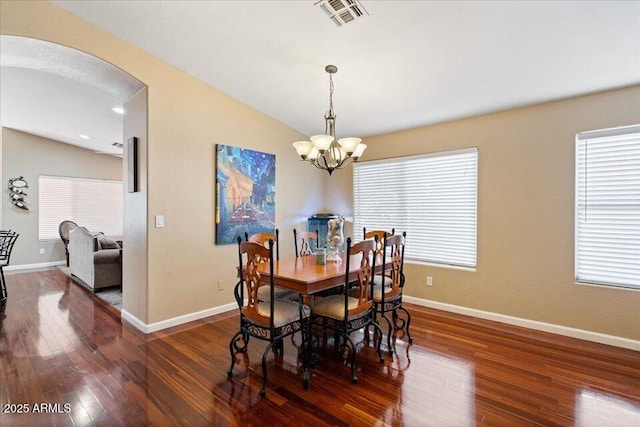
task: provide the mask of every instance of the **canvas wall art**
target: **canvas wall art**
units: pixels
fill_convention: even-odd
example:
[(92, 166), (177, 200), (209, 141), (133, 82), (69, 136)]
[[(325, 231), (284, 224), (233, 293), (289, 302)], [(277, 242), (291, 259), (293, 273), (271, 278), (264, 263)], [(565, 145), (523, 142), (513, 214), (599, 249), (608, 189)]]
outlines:
[(225, 244), (236, 243), (238, 236), (243, 236), (246, 231), (249, 235), (262, 232), (273, 232), (275, 228), (275, 155), (226, 145), (216, 144), (216, 209), (215, 213), (216, 233), (216, 244)]

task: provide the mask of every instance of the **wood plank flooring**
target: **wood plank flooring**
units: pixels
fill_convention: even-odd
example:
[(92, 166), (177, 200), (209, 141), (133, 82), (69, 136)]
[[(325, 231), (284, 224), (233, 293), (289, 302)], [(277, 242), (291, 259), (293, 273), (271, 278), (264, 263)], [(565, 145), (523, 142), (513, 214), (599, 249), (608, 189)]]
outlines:
[(312, 372), (310, 390), (302, 389), (302, 369), (297, 357), (297, 348), (288, 339), (283, 358), (268, 357), (269, 383), (266, 398), (259, 395), (262, 378), (260, 363), (265, 343), (252, 339), (247, 355), (239, 357), (232, 380), (226, 378), (230, 360), (228, 342), (240, 324), (235, 311), (145, 336), (120, 319), (119, 312), (71, 281), (55, 268), (38, 272), (6, 274), (9, 296), (0, 316), (0, 426), (96, 425), (279, 426), (369, 426), (374, 425), (439, 426), (640, 426), (640, 353), (411, 305), (413, 345), (408, 345), (402, 332), (395, 337), (396, 356), (380, 365), (373, 347), (361, 333), (356, 335), (359, 384), (351, 384), (349, 370), (335, 353), (331, 343), (318, 346), (319, 364)]

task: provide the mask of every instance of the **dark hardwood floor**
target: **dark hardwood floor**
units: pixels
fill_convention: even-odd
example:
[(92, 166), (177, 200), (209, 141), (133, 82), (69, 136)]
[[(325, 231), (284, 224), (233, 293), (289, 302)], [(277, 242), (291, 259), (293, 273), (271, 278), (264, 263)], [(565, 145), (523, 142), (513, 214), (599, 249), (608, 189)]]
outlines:
[(295, 346), (287, 339), (283, 358), (268, 357), (269, 384), (266, 397), (258, 395), (262, 379), (260, 362), (265, 343), (252, 339), (247, 355), (238, 359), (232, 380), (226, 379), (229, 362), (228, 339), (238, 330), (238, 314), (231, 312), (145, 336), (121, 320), (119, 312), (74, 283), (56, 269), (37, 272), (6, 274), (9, 296), (0, 318), (0, 426), (81, 425), (140, 425), (345, 426), (349, 425), (464, 426), (475, 425), (524, 426), (531, 425), (558, 426), (640, 426), (640, 353), (435, 310), (407, 305), (412, 313), (413, 344), (409, 346), (401, 333), (395, 339), (396, 356), (380, 364), (373, 348), (361, 334), (353, 335), (358, 343), (359, 384), (351, 384), (348, 369), (329, 345), (317, 349), (321, 361), (312, 372), (310, 390), (302, 390), (302, 373)]

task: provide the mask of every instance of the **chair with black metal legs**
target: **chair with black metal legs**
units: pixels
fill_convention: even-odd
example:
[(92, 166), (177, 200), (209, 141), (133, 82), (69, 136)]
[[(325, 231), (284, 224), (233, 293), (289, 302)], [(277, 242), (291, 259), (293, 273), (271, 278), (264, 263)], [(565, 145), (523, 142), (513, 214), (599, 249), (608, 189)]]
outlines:
[(10, 230), (0, 231), (0, 306), (5, 304), (8, 294), (3, 268), (10, 264), (10, 258), (13, 247), (19, 235), (19, 234)]
[[(298, 232), (294, 227), (293, 231), (294, 237), (295, 252), (296, 258), (303, 256), (313, 255), (318, 248), (318, 229), (316, 232), (304, 231)], [(315, 241), (315, 245), (311, 243)]]
[[(405, 281), (403, 270), (404, 253), (406, 237), (406, 231), (400, 235), (389, 236), (385, 233), (383, 239), (383, 267), (384, 277), (376, 275), (374, 279), (373, 296), (373, 309), (377, 320), (378, 315), (384, 318), (387, 324), (387, 342), (389, 354), (393, 356), (393, 348), (391, 342), (391, 337), (394, 327), (400, 330), (405, 329), (409, 343), (413, 343), (409, 330), (411, 316), (407, 309), (402, 305), (402, 294)], [(406, 320), (399, 317), (397, 311), (402, 310), (406, 315)], [(391, 321), (385, 314), (391, 312), (392, 314), (393, 326)]]
[[(266, 393), (267, 377), (266, 358), (271, 349), (283, 348), (283, 338), (300, 331), (303, 335), (303, 342), (306, 342), (305, 333), (310, 312), (309, 308), (301, 303), (279, 300), (274, 297), (274, 291), (273, 240), (268, 241), (268, 248), (253, 242), (243, 242), (238, 236), (239, 274), (240, 278), (235, 290), (236, 298), (240, 307), (240, 329), (231, 339), (229, 345), (231, 357), (231, 365), (227, 373), (230, 379), (232, 376), (236, 353), (245, 352), (251, 336), (269, 342), (263, 353), (262, 360), (263, 383), (260, 393), (263, 397)], [(264, 283), (258, 270), (258, 265), (265, 262), (269, 262), (269, 283)], [(304, 374), (303, 383), (304, 389), (308, 388), (308, 356), (305, 352), (303, 356)], [(261, 287), (268, 289), (271, 295), (268, 301), (259, 301), (258, 296), (258, 291)], [(244, 292), (245, 288), (247, 293), (245, 302)]]
[[(343, 294), (327, 296), (314, 304), (312, 315), (312, 323), (336, 331), (340, 337), (344, 339), (344, 343), (339, 348), (346, 350), (350, 360), (352, 382), (357, 384), (358, 378), (355, 374), (356, 368), (355, 364), (356, 354), (355, 346), (349, 335), (355, 331), (373, 325), (378, 333), (377, 350), (380, 362), (384, 361), (381, 351), (382, 332), (374, 316), (372, 296), (373, 288), (372, 276), (375, 269), (375, 255), (377, 241), (367, 240), (351, 245), (351, 238), (347, 238), (346, 270)], [(358, 291), (355, 296), (350, 296), (349, 288), (350, 264), (356, 260), (351, 258), (355, 255), (359, 255), (358, 279), (354, 286)]]

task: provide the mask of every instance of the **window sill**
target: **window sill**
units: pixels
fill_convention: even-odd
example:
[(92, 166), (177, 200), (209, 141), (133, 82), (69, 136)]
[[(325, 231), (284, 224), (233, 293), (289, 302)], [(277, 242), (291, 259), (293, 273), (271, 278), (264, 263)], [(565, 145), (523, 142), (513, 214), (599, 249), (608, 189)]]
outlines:
[(640, 288), (637, 288), (629, 286), (620, 285), (592, 283), (584, 282), (574, 282), (575, 285), (582, 286), (602, 288), (613, 289), (615, 290), (628, 291), (640, 292)]
[(405, 264), (410, 264), (431, 267), (435, 267), (470, 272), (477, 272), (477, 268), (459, 266), (443, 264), (433, 263), (422, 261), (409, 260), (405, 260)]

